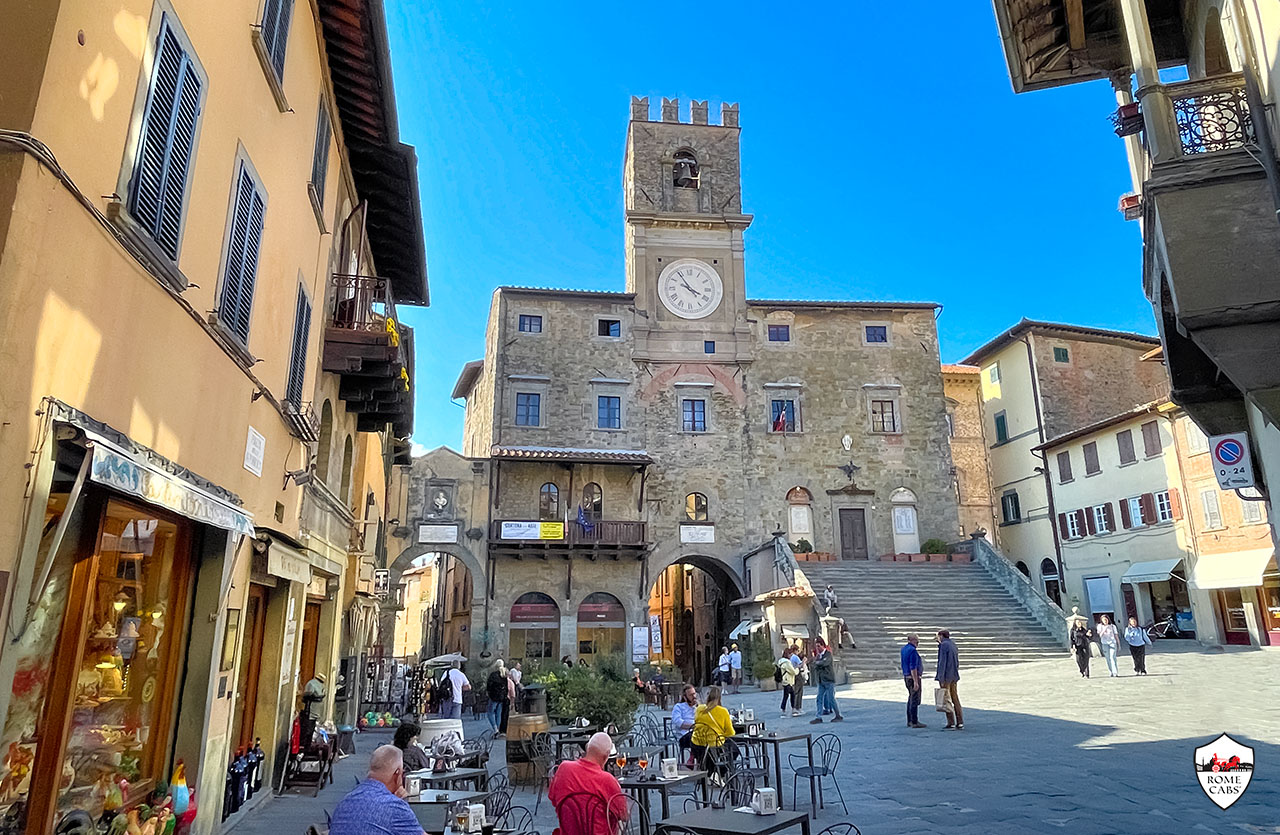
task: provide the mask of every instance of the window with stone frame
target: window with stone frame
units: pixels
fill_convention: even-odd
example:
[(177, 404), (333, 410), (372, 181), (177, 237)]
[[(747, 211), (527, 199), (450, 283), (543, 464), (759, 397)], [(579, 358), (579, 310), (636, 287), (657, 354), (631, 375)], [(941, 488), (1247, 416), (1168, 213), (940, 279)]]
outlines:
[(689, 432), (707, 432), (706, 413), (706, 400), (701, 398), (683, 398), (682, 403), (682, 431)]
[(1071, 540), (1081, 539), (1084, 535), (1080, 527), (1078, 514), (1075, 511), (1065, 514), (1066, 530), (1066, 539)]
[(687, 521), (698, 522), (704, 522), (708, 520), (708, 503), (707, 498), (703, 493), (693, 492), (686, 496), (685, 514)]
[(515, 424), (519, 426), (540, 426), (541, 404), (541, 394), (532, 392), (517, 392), (515, 403)]
[(559, 497), (559, 491), (556, 484), (548, 482), (542, 485), (539, 492), (539, 510), (540, 520), (547, 521), (552, 521), (560, 519)]
[(882, 398), (872, 399), (870, 403), (871, 415), (871, 429), (873, 433), (886, 434), (895, 434), (901, 431), (898, 403), (896, 398)]
[(786, 324), (769, 324), (767, 327), (767, 333), (768, 341), (774, 343), (783, 343), (790, 342), (790, 326)]
[(771, 399), (771, 406), (770, 431), (775, 433), (794, 432), (798, 430), (799, 423), (796, 399)]
[(1019, 498), (1016, 491), (1008, 491), (1002, 495), (1001, 499), (1002, 519), (1004, 523), (1013, 523), (1021, 520), (1021, 515)]
[(541, 333), (543, 329), (543, 316), (535, 314), (520, 314), (518, 317), (518, 331), (525, 333)]
[(599, 395), (597, 399), (597, 427), (603, 429), (621, 429), (621, 398), (617, 396)]

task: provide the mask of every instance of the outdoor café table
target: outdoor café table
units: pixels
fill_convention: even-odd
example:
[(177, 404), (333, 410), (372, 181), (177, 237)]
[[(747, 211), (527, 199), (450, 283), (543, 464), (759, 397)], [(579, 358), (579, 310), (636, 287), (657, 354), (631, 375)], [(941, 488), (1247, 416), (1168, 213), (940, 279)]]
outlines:
[(781, 811), (772, 815), (758, 815), (726, 809), (703, 808), (668, 819), (664, 819), (661, 823), (677, 825), (704, 835), (772, 835), (798, 826), (802, 835), (810, 835), (810, 820), (807, 812), (795, 811)]
[[(793, 733), (789, 734), (745, 736), (736, 738), (740, 741), (751, 744), (772, 745), (775, 779), (774, 787), (778, 790), (779, 805), (782, 806), (783, 797), (782, 786), (782, 762), (780, 752), (780, 746), (784, 743), (801, 741), (805, 742), (810, 767), (814, 767), (813, 754), (811, 743), (811, 733)], [(817, 797), (814, 783), (810, 780), (811, 798), (811, 808), (817, 809)]]
[(448, 788), (459, 782), (470, 782), (478, 792), (487, 786), (488, 772), (486, 768), (456, 768), (450, 771), (436, 772), (426, 769), (410, 773), (412, 776), (419, 777), (424, 788), (424, 795), (426, 794), (425, 787), (442, 786)]
[(557, 736), (554, 743), (556, 760), (561, 761), (565, 760), (564, 749), (570, 747), (577, 747), (584, 750), (590, 738), (590, 735), (564, 735), (562, 736)]
[(673, 788), (697, 783), (701, 786), (704, 800), (707, 798), (706, 771), (696, 770), (688, 770), (680, 768), (675, 779), (639, 780), (638, 775), (624, 776), (619, 782), (622, 789), (635, 795), (639, 804), (649, 810), (649, 791), (655, 791), (660, 795), (663, 819), (670, 816), (669, 795)]
[(565, 736), (589, 735), (596, 730), (598, 726), (592, 724), (585, 727), (579, 727), (571, 725), (561, 724), (557, 724), (548, 728), (546, 732), (554, 737)]

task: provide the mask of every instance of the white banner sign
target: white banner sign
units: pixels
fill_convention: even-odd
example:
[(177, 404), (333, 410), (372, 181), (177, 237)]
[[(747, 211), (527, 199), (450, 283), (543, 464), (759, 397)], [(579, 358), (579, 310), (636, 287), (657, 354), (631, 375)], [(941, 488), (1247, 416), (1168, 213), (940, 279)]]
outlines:
[(265, 437), (253, 427), (249, 426), (248, 431), (243, 466), (247, 470), (260, 478), (263, 469), (265, 452)]
[(517, 521), (502, 521), (501, 526), (501, 540), (558, 540), (564, 538), (564, 522)]
[(683, 543), (715, 543), (715, 530), (713, 525), (680, 525), (680, 541)]
[(418, 534), (418, 544), (452, 544), (457, 542), (458, 534), (458, 525), (420, 524)]
[(661, 619), (658, 614), (650, 614), (649, 618), (650, 622), (650, 649), (653, 654), (662, 654), (662, 648)]
[(633, 663), (643, 663), (649, 661), (649, 631), (648, 627), (639, 626), (641, 627), (632, 627), (632, 657)]

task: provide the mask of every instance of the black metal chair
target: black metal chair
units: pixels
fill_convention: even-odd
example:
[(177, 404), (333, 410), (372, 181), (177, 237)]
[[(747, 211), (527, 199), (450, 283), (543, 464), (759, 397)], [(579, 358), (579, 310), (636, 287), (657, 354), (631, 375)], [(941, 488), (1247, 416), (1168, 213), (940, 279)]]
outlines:
[(515, 835), (523, 835), (523, 833), (536, 833), (533, 813), (525, 807), (512, 805), (495, 820), (495, 828), (504, 830)]
[(811, 742), (810, 747), (814, 755), (814, 765), (809, 767), (809, 757), (793, 754), (788, 755), (788, 764), (793, 772), (793, 809), (796, 805), (796, 791), (798, 779), (803, 776), (812, 783), (816, 781), (819, 800), (819, 809), (825, 808), (823, 785), (825, 780), (830, 779), (838, 794), (842, 807), (847, 816), (847, 807), (835, 775), (841, 752), (841, 744), (836, 734), (826, 733)]
[(648, 830), (647, 813), (632, 797), (616, 796), (607, 806), (601, 795), (584, 792), (576, 792), (563, 797), (556, 806), (556, 812), (562, 828), (580, 832), (608, 832), (620, 835), (637, 835)]
[(842, 822), (831, 826), (821, 831), (818, 835), (861, 835), (860, 829), (852, 823), (846, 822)]
[(714, 801), (705, 801), (690, 797), (686, 798), (684, 804), (684, 811), (688, 812), (718, 804), (726, 808), (735, 808), (748, 804), (754, 795), (756, 788), (755, 777), (747, 771), (732, 773), (715, 795)]
[(731, 737), (724, 740), (723, 744), (731, 771), (745, 771), (751, 773), (760, 783), (767, 783), (770, 772), (770, 762), (764, 744), (754, 745), (739, 742)]

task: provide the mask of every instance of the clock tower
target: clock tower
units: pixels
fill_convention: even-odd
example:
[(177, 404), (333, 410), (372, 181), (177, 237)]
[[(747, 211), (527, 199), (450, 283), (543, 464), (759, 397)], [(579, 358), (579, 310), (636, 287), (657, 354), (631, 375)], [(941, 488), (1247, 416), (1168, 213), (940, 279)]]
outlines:
[(689, 122), (680, 122), (678, 99), (662, 99), (661, 121), (650, 121), (648, 97), (632, 97), (624, 172), (627, 291), (635, 294), (634, 359), (641, 361), (687, 361), (735, 363), (751, 360), (752, 343), (746, 319), (743, 233), (753, 218), (742, 213), (739, 144), (738, 104), (722, 104), (720, 125), (708, 124), (708, 102), (692, 101)]

